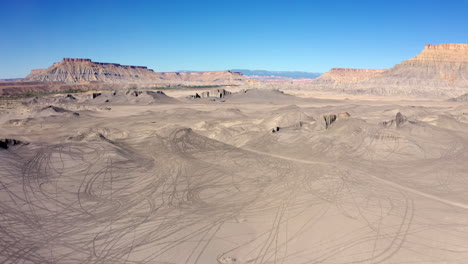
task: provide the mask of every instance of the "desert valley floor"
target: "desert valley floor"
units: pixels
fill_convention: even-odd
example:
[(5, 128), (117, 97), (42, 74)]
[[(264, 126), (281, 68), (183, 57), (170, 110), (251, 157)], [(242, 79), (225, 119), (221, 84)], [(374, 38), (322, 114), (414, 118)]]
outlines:
[(271, 90), (246, 90), (219, 98), (188, 99), (177, 91), (162, 93), (145, 91), (88, 93), (34, 98), (13, 106), (4, 104), (0, 114), (0, 134), (3, 138), (0, 153), (0, 263), (256, 263), (467, 263), (468, 252), (468, 104), (462, 102), (349, 98), (317, 98), (304, 95), (298, 96)]

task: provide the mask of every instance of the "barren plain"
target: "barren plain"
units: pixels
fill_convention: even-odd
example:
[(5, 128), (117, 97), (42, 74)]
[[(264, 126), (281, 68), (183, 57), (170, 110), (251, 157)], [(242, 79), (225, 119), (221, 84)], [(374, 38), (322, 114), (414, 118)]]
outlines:
[(467, 102), (388, 98), (380, 100), (355, 96), (324, 97), (299, 91), (294, 95), (276, 90), (243, 90), (239, 87), (226, 96), (188, 99), (186, 90), (151, 91), (147, 90), (108, 91), (39, 97), (21, 101), (3, 101), (0, 117), (0, 230), (0, 262), (6, 263), (346, 263), (467, 263), (468, 249), (468, 107)]

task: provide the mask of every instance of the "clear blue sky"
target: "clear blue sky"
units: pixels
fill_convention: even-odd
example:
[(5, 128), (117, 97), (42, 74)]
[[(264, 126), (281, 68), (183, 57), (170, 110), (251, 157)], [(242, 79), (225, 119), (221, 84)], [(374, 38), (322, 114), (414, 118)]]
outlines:
[(236, 68), (276, 70), (296, 70), (316, 72), (324, 72), (333, 67), (378, 68), (388, 68), (419, 53), (425, 44), (456, 43), (468, 43), (468, 0), (412, 1), (383, 0), (353, 1), (274, 1), (214, 0), (180, 1), (176, 0), (132, 1), (94, 1), (0, 0), (0, 78), (24, 77), (33, 68), (45, 68), (65, 57), (90, 58), (95, 61), (148, 66), (158, 71), (197, 70), (222, 70)]

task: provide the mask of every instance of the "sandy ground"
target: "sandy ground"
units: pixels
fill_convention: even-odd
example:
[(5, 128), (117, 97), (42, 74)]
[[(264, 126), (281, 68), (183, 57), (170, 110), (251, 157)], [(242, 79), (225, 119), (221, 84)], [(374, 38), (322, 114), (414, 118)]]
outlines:
[[(159, 95), (141, 95), (137, 98), (101, 95), (95, 99), (85, 96), (41, 98), (26, 105), (16, 104), (5, 106), (0, 110), (0, 137), (23, 141), (0, 150), (0, 263), (314, 263), (467, 263), (468, 252), (468, 105), (454, 102), (315, 95), (302, 92), (297, 97), (273, 91), (238, 93), (213, 102), (207, 99), (189, 100), (184, 98), (190, 91), (166, 91), (177, 100)], [(323, 115), (334, 115), (337, 119), (328, 125)], [(403, 119), (396, 118), (398, 112), (404, 115)]]

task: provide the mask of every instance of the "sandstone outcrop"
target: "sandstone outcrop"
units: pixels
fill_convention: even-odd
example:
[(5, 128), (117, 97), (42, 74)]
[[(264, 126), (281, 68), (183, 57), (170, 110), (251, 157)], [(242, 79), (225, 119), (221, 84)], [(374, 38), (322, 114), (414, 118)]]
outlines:
[(333, 114), (328, 114), (326, 115), (322, 115), (322, 118), (325, 124), (325, 128), (328, 129), (331, 124), (336, 121), (337, 117), (337, 115)]
[(430, 94), (436, 96), (456, 96), (461, 94), (468, 89), (468, 44), (442, 44), (440, 45), (426, 45), (424, 50), (418, 55), (395, 66), (381, 75), (372, 78), (360, 84), (362, 88), (368, 90), (370, 89), (378, 93), (387, 94), (397, 93), (409, 95), (413, 94), (418, 95)]
[(383, 125), (388, 128), (394, 127), (392, 128), (399, 128), (403, 126), (408, 120), (407, 117), (400, 112), (398, 112), (395, 117), (395, 119), (389, 121), (385, 121), (384, 120)]
[(66, 62), (91, 62), (91, 59), (77, 58), (63, 58), (63, 60), (61, 61)]
[(337, 118), (347, 118), (352, 116), (347, 112), (340, 112), (339, 114), (338, 112)]
[(396, 127), (398, 128), (402, 126), (407, 120), (406, 116), (405, 116), (399, 112), (396, 115), (395, 119)]
[(24, 78), (25, 81), (54, 82), (76, 83), (91, 82), (93, 81), (109, 83), (130, 82), (152, 81), (157, 80), (154, 71), (143, 66), (138, 66), (122, 65), (114, 63), (104, 63), (94, 62), (90, 59), (64, 58), (61, 62), (55, 63), (50, 67), (46, 69), (33, 70), (29, 75)]
[(182, 83), (182, 84), (194, 82), (230, 84), (246, 81), (248, 79), (239, 72), (223, 71), (191, 72), (156, 72), (144, 66), (123, 65), (116, 63), (110, 63), (94, 62), (90, 59), (72, 58), (65, 58), (60, 62), (55, 63), (47, 69), (40, 69), (32, 70), (30, 74), (24, 78), (23, 82), (60, 82), (70, 84), (88, 83), (92, 82), (117, 84), (126, 83)]
[(364, 81), (369, 79), (372, 77), (380, 75), (388, 70), (386, 69), (364, 69), (342, 68), (332, 68), (329, 72), (325, 73), (316, 79), (311, 82), (318, 84), (331, 84), (352, 83), (356, 83)]
[(226, 96), (231, 94), (232, 93), (224, 89), (218, 89), (214, 91), (213, 94), (216, 97), (220, 98), (224, 98)]
[(425, 47), (426, 50), (468, 50), (468, 45), (466, 44), (460, 44), (448, 43), (446, 44), (442, 44), (436, 45), (430, 44), (426, 44)]
[(221, 99), (225, 97), (226, 96), (231, 94), (232, 93), (224, 89), (215, 89), (217, 90), (206, 91), (199, 93), (201, 94), (197, 93), (195, 95), (191, 95), (187, 97), (190, 99), (207, 98), (213, 97), (211, 98), (217, 98)]
[(320, 130), (327, 129), (336, 121), (340, 119), (346, 119), (352, 116), (347, 112), (339, 112), (341, 113), (333, 114), (323, 114), (319, 119), (317, 124), (317, 128)]
[(466, 93), (468, 86), (468, 44), (444, 44), (436, 45), (428, 44), (420, 54), (399, 64), (388, 70), (378, 70), (356, 69), (334, 68), (308, 84), (310, 88), (324, 90), (331, 90), (356, 94), (399, 95), (417, 97), (455, 97)]

